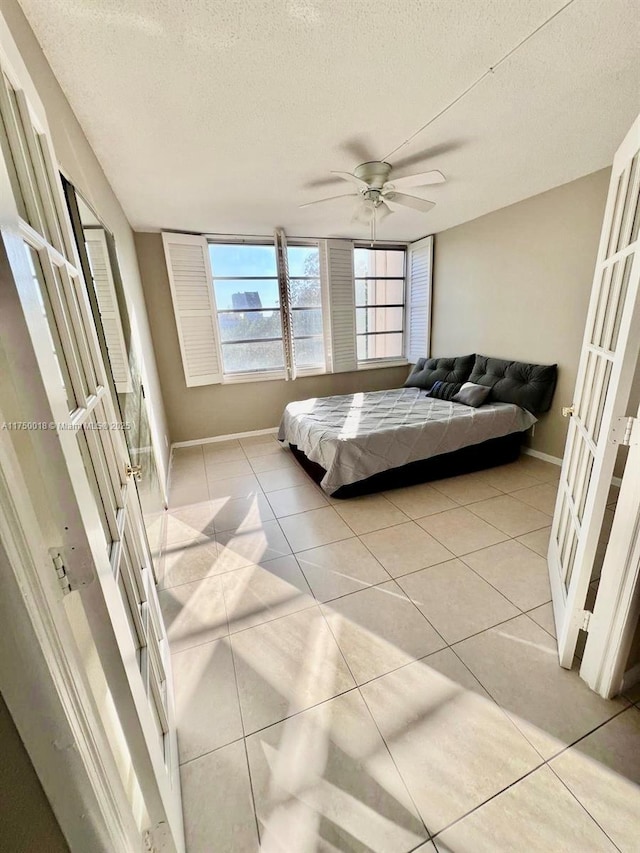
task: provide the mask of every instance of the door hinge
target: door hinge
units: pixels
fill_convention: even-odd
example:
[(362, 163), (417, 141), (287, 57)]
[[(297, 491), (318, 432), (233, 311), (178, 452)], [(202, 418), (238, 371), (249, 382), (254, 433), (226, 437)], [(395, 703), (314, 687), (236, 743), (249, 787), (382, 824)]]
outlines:
[(582, 619), (581, 630), (588, 632), (589, 630), (590, 621), (592, 616), (592, 611), (583, 610), (581, 614)]
[(58, 553), (52, 553), (52, 559), (60, 587), (64, 595), (68, 594), (71, 590), (71, 588), (62, 556)]
[(626, 446), (634, 446), (638, 444), (640, 440), (639, 436), (640, 428), (640, 419), (631, 416), (620, 417), (615, 419), (611, 430), (610, 439), (610, 443)]

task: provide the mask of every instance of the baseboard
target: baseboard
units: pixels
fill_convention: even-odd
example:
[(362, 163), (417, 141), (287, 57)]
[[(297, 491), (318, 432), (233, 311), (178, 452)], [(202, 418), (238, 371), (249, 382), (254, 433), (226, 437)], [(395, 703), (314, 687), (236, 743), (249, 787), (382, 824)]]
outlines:
[(542, 452), (526, 446), (522, 448), (522, 452), (526, 454), (558, 466), (562, 466), (562, 458), (556, 457)]
[(245, 438), (256, 436), (274, 434), (278, 432), (278, 427), (264, 429), (223, 435), (199, 439), (180, 442), (173, 442), (171, 448), (194, 446), (203, 444), (220, 442)]
[[(536, 450), (529, 447), (523, 447), (522, 452), (526, 454), (558, 466), (562, 465), (562, 459)], [(611, 481), (613, 485), (620, 487), (622, 481), (620, 477), (613, 476)]]

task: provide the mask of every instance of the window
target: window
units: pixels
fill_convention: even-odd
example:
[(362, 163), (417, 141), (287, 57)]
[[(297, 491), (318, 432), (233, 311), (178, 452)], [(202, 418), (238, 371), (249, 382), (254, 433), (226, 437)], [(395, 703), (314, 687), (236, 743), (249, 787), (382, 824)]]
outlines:
[(294, 378), (326, 372), (337, 374), (407, 362), (407, 355), (421, 357), (428, 352), (432, 238), (405, 245), (400, 243), (370, 247), (342, 238), (288, 240), (280, 228), (272, 238), (210, 237), (166, 231), (162, 236), (186, 387), (231, 382)]
[(404, 353), (405, 256), (404, 248), (365, 248), (355, 247), (354, 254), (357, 356), (359, 362), (402, 358)]
[(325, 369), (325, 357), (318, 245), (295, 245), (287, 247), (289, 287), (283, 290), (280, 286), (276, 247), (272, 244), (210, 243), (209, 248), (224, 374), (231, 375), (259, 372), (280, 372), (286, 370), (282, 311), (291, 311), (295, 366), (297, 370)]
[(296, 367), (300, 369), (325, 368), (325, 357), (324, 334), (321, 292), (319, 246), (302, 245), (288, 246), (287, 254), (292, 321)]
[(265, 372), (284, 369), (284, 355), (281, 311), (275, 245), (211, 243), (209, 249), (224, 369), (224, 374), (237, 374), (256, 371)]

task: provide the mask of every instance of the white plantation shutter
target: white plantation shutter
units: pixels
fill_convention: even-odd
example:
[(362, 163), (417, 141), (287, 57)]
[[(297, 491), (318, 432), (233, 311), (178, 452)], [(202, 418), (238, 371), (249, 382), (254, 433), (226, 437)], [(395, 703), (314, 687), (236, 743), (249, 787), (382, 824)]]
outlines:
[(118, 305), (112, 270), (109, 258), (106, 236), (102, 228), (86, 228), (83, 233), (103, 327), (108, 354), (116, 391), (120, 393), (129, 393), (132, 389), (132, 385), (126, 345)]
[(353, 244), (345, 240), (325, 240), (324, 262), (329, 298), (331, 345), (331, 364), (333, 373), (352, 371), (357, 369), (354, 275)]
[(429, 236), (409, 245), (406, 311), (407, 317), (407, 340), (406, 344), (407, 360), (412, 363), (416, 363), (419, 358), (428, 356), (430, 348), (430, 326), (433, 244), (433, 236)]
[(191, 387), (222, 382), (222, 365), (207, 241), (200, 236), (173, 233), (162, 233), (186, 384)]

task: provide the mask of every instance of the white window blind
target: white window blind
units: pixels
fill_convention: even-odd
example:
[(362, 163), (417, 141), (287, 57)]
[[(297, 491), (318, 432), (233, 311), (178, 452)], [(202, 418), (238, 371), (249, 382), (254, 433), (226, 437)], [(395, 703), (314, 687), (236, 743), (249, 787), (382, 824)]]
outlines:
[(433, 235), (410, 244), (408, 258), (407, 332), (407, 360), (415, 364), (418, 359), (429, 355), (430, 345), (431, 282), (432, 278)]
[(331, 357), (331, 368), (333, 373), (352, 371), (357, 370), (356, 328), (355, 309), (354, 276), (353, 245), (351, 241), (343, 240), (327, 240), (325, 244), (324, 263), (330, 303)]
[(95, 289), (99, 309), (111, 368), (117, 393), (129, 393), (132, 389), (131, 376), (129, 367), (127, 350), (118, 306), (114, 280), (108, 253), (108, 247), (105, 232), (100, 228), (86, 228), (83, 234)]
[(283, 342), (285, 351), (286, 379), (296, 379), (297, 368), (295, 354), (295, 341), (293, 333), (292, 297), (290, 283), (288, 261), (288, 248), (285, 232), (281, 229), (275, 229), (274, 240), (276, 248), (282, 324), (283, 334)]
[(201, 236), (170, 233), (162, 234), (185, 377), (186, 386), (195, 386), (222, 382), (221, 359), (207, 241)]

